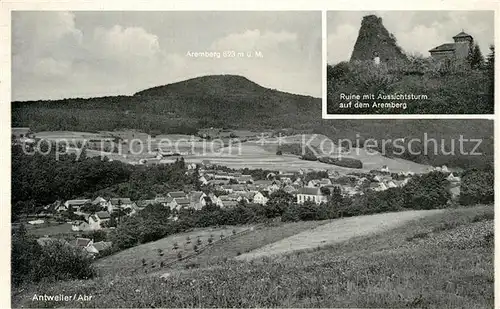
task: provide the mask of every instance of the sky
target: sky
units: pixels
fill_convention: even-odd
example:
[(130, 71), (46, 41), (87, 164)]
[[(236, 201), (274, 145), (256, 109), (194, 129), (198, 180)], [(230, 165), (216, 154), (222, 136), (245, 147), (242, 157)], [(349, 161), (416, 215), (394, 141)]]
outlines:
[[(321, 97), (321, 12), (284, 12), (212, 12), (208, 11), (190, 12), (77, 11), (73, 12), (47, 11), (42, 12), (14, 11), (12, 15), (12, 100), (17, 101), (113, 95), (129, 95), (147, 88), (172, 83), (199, 76), (214, 74), (233, 74), (242, 75), (262, 86), (292, 93)], [(205, 51), (220, 52), (222, 58), (193, 57), (188, 54)], [(243, 52), (245, 57), (223, 58), (223, 51)], [(253, 53), (254, 57), (246, 57), (247, 52)], [(257, 57), (256, 53), (260, 52), (263, 57)]]
[(429, 50), (444, 43), (453, 43), (453, 37), (463, 30), (472, 36), (485, 56), (489, 53), (489, 46), (494, 43), (494, 11), (374, 11), (370, 12), (356, 11), (329, 11), (327, 15), (327, 63), (332, 64), (349, 60), (361, 25), (362, 16), (374, 14), (382, 18), (382, 22), (387, 30), (395, 35), (398, 43), (408, 54), (419, 54), (430, 57)]

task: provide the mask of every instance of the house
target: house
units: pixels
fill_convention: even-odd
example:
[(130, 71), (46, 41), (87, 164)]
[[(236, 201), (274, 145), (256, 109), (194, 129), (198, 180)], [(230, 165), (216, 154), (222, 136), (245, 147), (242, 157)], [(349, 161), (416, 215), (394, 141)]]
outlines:
[(201, 184), (202, 185), (206, 185), (208, 184), (208, 180), (203, 176), (200, 176), (199, 179), (198, 179)]
[(190, 208), (191, 202), (190, 200), (187, 196), (183, 198), (174, 198), (171, 204), (173, 206), (170, 206), (171, 210), (175, 209), (178, 210), (185, 208)]
[(388, 187), (382, 182), (372, 182), (370, 185), (370, 190), (375, 191), (384, 191), (388, 189)]
[(207, 195), (203, 192), (199, 191), (195, 191), (190, 193), (190, 207), (196, 210), (199, 210), (206, 206), (206, 202), (205, 197), (207, 197)]
[(286, 192), (290, 194), (295, 194), (293, 193), (297, 192), (297, 189), (291, 185), (287, 185), (282, 189)]
[(330, 179), (328, 178), (322, 178), (319, 183), (320, 188), (321, 187), (325, 186), (332, 185), (332, 183)]
[(261, 192), (257, 192), (253, 197), (253, 203), (259, 204), (262, 205), (266, 205), (267, 201), (268, 201), (268, 197), (264, 194)]
[(243, 175), (241, 176), (236, 178), (236, 181), (240, 184), (242, 184), (253, 183), (254, 181), (251, 175)]
[(119, 208), (124, 209), (128, 208), (133, 209), (133, 205), (134, 203), (129, 199), (131, 198), (111, 198), (108, 204), (108, 212), (111, 213)]
[(293, 183), (293, 185), (302, 187), (304, 184), (301, 178), (297, 178)]
[(231, 192), (247, 192), (247, 187), (245, 185), (241, 185), (239, 184), (237, 185), (231, 185), (227, 186), (231, 189)]
[(187, 198), (187, 196), (185, 192), (181, 191), (173, 191), (175, 192), (171, 192), (167, 194), (167, 196), (175, 199), (178, 198)]
[(323, 202), (327, 202), (327, 196), (322, 194), (320, 188), (316, 187), (306, 187), (299, 189), (299, 190), (297, 194), (297, 202), (298, 204), (302, 204), (307, 201), (311, 201), (317, 204), (319, 204)]
[(395, 182), (391, 180), (390, 182), (389, 180), (386, 184), (387, 187), (390, 188), (395, 188), (399, 186), (395, 183)]
[(285, 184), (290, 184), (292, 183), (292, 179), (289, 177), (280, 177), (280, 181)]
[(154, 199), (148, 199), (146, 200), (139, 200), (136, 202), (136, 206), (135, 210), (141, 210), (150, 205), (158, 204), (162, 204), (156, 201), (158, 200)]
[(65, 210), (69, 210), (71, 208), (74, 212), (78, 212), (82, 206), (88, 203), (89, 203), (90, 205), (91, 201), (90, 199), (80, 199), (76, 200), (69, 200), (64, 203)]
[(209, 193), (208, 197), (205, 197), (210, 199), (212, 203), (213, 204), (219, 207), (223, 207), (224, 206), (222, 200), (218, 197), (212, 193)]
[(187, 169), (190, 170), (195, 170), (197, 167), (198, 166), (194, 163), (191, 163), (187, 164)]
[(443, 60), (448, 62), (454, 60), (466, 60), (474, 44), (473, 37), (462, 30), (462, 31), (453, 37), (454, 43), (445, 43), (433, 48), (429, 52), (432, 58), (439, 60)]
[(87, 231), (91, 230), (91, 229), (90, 225), (87, 222), (83, 221), (78, 221), (80, 220), (72, 222), (72, 228), (71, 226), (72, 231)]
[(307, 185), (307, 187), (311, 187), (312, 188), (321, 186), (320, 185), (320, 180), (316, 179), (312, 179), (314, 180), (310, 180)]
[(94, 241), (88, 238), (77, 238), (75, 241), (74, 245), (78, 248), (80, 248), (84, 249), (90, 245), (92, 245)]
[(103, 251), (112, 247), (112, 242), (107, 242), (102, 241), (94, 243), (89, 243), (85, 248), (86, 251), (94, 256), (98, 255), (99, 254)]
[(216, 186), (221, 185), (228, 185), (230, 181), (227, 179), (212, 179), (214, 180), (209, 180), (207, 184), (210, 185)]
[(103, 228), (103, 223), (109, 222), (111, 218), (110, 214), (106, 211), (100, 211), (89, 217), (89, 225), (91, 230), (98, 230)]
[(99, 196), (100, 197), (98, 197), (91, 202), (92, 205), (98, 205), (102, 207), (106, 207), (106, 208), (108, 207), (108, 203), (107, 200)]
[(272, 181), (270, 180), (257, 180), (253, 182), (255, 183), (254, 184), (258, 189), (262, 189), (267, 188), (267, 187), (272, 185)]
[(447, 178), (448, 181), (453, 182), (460, 182), (461, 178), (460, 180), (460, 177), (457, 177), (452, 174), (454, 173), (450, 173)]

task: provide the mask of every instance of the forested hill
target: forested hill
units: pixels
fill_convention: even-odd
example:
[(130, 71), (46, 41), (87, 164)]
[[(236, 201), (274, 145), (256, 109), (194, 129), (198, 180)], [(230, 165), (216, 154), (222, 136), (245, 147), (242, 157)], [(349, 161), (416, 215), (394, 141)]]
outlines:
[(50, 101), (12, 102), (12, 126), (27, 126), (36, 131), (51, 130), (93, 131), (132, 128), (146, 132), (177, 133), (192, 133), (199, 128), (209, 126), (218, 126), (253, 129), (309, 126), (312, 121), (321, 118), (321, 99), (287, 93), (262, 87), (242, 76), (228, 75), (211, 75), (197, 78), (141, 91), (132, 96), (119, 96), (84, 99), (69, 99)]

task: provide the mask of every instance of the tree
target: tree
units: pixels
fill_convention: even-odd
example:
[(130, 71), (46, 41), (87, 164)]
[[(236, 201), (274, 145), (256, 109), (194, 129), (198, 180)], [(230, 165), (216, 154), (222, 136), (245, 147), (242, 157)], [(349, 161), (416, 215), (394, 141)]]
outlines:
[(468, 60), (472, 69), (482, 69), (484, 66), (484, 57), (480, 49), (479, 45), (475, 44), (474, 45), (471, 49), (468, 58)]
[(288, 193), (283, 190), (278, 190), (270, 195), (268, 202), (266, 204), (265, 210), (265, 214), (267, 218), (272, 218), (277, 217), (282, 215), (285, 209), (291, 205), (295, 200), (294, 196)]

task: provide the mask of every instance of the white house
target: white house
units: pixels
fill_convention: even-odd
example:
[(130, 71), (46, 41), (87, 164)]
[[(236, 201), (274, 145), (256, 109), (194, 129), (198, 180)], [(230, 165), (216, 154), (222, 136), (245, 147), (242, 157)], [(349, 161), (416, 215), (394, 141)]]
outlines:
[(69, 210), (70, 206), (71, 207), (73, 211), (78, 212), (82, 206), (88, 203), (92, 203), (90, 199), (79, 199), (77, 200), (67, 200), (64, 204), (65, 210)]
[(268, 199), (265, 195), (260, 192), (257, 192), (253, 197), (253, 203), (264, 205), (267, 203)]
[(203, 192), (199, 191), (195, 191), (190, 193), (190, 207), (196, 210), (199, 210), (206, 206), (206, 202), (205, 197), (207, 197), (207, 195)]
[(307, 201), (311, 201), (317, 204), (319, 204), (323, 202), (327, 202), (327, 196), (322, 194), (320, 188), (318, 188), (304, 187), (299, 190), (297, 196), (297, 202), (298, 204), (302, 204), (306, 202)]
[(101, 211), (89, 217), (89, 225), (91, 230), (98, 230), (103, 228), (102, 225), (103, 223), (111, 221), (110, 220), (110, 214), (106, 211)]
[(89, 224), (87, 222), (83, 221), (74, 221), (72, 224), (72, 231), (87, 231), (91, 230), (91, 228)]
[(128, 208), (133, 209), (134, 209), (134, 203), (129, 199), (131, 198), (111, 198), (108, 204), (108, 212), (111, 213), (119, 208), (124, 209)]
[(450, 173), (450, 175), (448, 175), (447, 180), (451, 182), (460, 182), (461, 178), (460, 180), (460, 177), (457, 177), (452, 174), (454, 173)]
[(106, 208), (108, 207), (108, 203), (106, 199), (105, 199), (100, 196), (98, 197), (91, 202), (93, 206), (94, 205), (98, 205), (102, 207), (106, 207)]

